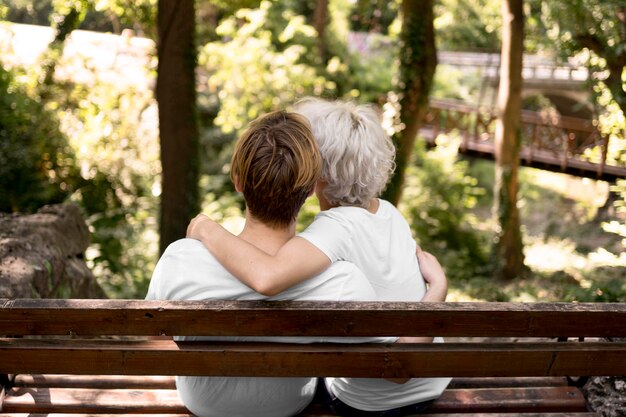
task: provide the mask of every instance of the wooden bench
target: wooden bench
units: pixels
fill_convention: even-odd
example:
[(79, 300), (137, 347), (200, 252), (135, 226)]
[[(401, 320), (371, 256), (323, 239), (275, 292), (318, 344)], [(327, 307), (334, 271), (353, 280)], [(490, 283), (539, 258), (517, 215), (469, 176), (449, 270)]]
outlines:
[[(162, 415), (189, 415), (176, 393), (172, 375), (245, 376), (344, 376), (385, 378), (447, 376), (455, 377), (449, 389), (431, 406), (428, 416), (592, 416), (579, 389), (566, 383), (565, 375), (626, 375), (626, 343), (603, 341), (603, 338), (626, 336), (626, 304), (512, 303), (373, 303), (213, 301), (208, 302), (120, 300), (0, 300), (0, 365), (2, 388), (0, 416), (57, 416), (141, 414)], [(442, 344), (316, 344), (185, 342), (147, 338), (160, 335), (277, 336), (360, 336), (435, 335), (452, 338), (453, 342)], [(316, 401), (301, 415), (320, 416), (332, 414)], [(559, 343), (555, 337), (592, 337), (594, 341)]]

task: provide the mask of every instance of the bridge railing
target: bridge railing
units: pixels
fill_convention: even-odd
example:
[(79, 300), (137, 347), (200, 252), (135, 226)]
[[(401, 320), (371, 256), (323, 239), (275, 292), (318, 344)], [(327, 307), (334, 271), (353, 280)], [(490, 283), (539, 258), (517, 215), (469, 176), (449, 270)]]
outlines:
[[(542, 56), (525, 54), (523, 58), (523, 68), (522, 72), (524, 80), (547, 81), (554, 80), (558, 81), (576, 83), (585, 82), (589, 76), (589, 72), (586, 67), (572, 63), (559, 63), (553, 58)], [(492, 52), (463, 52), (441, 51), (438, 54), (438, 63), (457, 67), (474, 68), (480, 70), (485, 78), (499, 78), (500, 60), (500, 54)]]
[[(534, 162), (546, 163), (558, 166), (563, 172), (571, 165), (580, 162), (593, 164), (599, 178), (605, 170), (608, 145), (608, 138), (602, 135), (592, 121), (562, 116), (555, 114), (522, 110), (521, 115), (521, 139), (520, 156), (529, 166)], [(425, 117), (425, 125), (430, 131), (429, 139), (433, 143), (439, 133), (445, 133), (456, 130), (461, 136), (460, 152), (469, 151), (493, 155), (495, 130), (498, 112), (493, 108), (476, 106), (455, 100), (431, 99), (429, 109)], [(584, 155), (587, 149), (600, 148), (600, 157), (594, 161)]]

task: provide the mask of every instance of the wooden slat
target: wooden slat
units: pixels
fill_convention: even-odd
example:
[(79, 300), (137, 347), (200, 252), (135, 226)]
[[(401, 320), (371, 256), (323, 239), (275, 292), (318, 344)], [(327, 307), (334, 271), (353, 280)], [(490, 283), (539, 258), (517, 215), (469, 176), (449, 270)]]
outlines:
[[(5, 400), (3, 412), (14, 413), (26, 412), (35, 413), (155, 413), (182, 414), (187, 412), (174, 390), (111, 390), (40, 388), (14, 392)], [(585, 411), (585, 400), (576, 388), (562, 387), (544, 387), (538, 388), (457, 389), (446, 390), (431, 406), (429, 413), (480, 412), (542, 412)]]
[(482, 417), (601, 417), (600, 414), (592, 412), (531, 412), (527, 413), (517, 413), (513, 414), (507, 413), (473, 413), (469, 414), (465, 413), (425, 414), (421, 414), (407, 417)]
[(528, 388), (496, 388), (474, 389), (452, 389), (444, 391), (441, 397), (435, 401), (428, 411), (429, 413), (490, 412), (541, 412), (586, 411), (586, 404), (583, 395), (576, 387), (548, 387)]
[(173, 376), (156, 376), (142, 375), (138, 376), (116, 375), (80, 375), (62, 374), (58, 375), (50, 374), (21, 374), (16, 376), (14, 383), (14, 387), (47, 388), (82, 388), (115, 389), (175, 389), (175, 380)]
[(539, 387), (562, 386), (568, 386), (567, 378), (561, 377), (486, 377), (478, 378), (466, 377), (464, 378), (454, 378), (449, 385), (449, 388), (490, 388), (513, 387)]
[(406, 303), (215, 301), (78, 300), (0, 300), (0, 335), (160, 335), (206, 335), (229, 336), (255, 335), (266, 336), (279, 334), (286, 336), (387, 336), (414, 335), (512, 337), (555, 337), (559, 336), (626, 337), (626, 303)]
[[(14, 386), (19, 387), (41, 388), (46, 387), (69, 388), (126, 389), (175, 389), (175, 380), (173, 376), (96, 375), (48, 374), (22, 374), (15, 377)], [(449, 385), (450, 388), (486, 388), (509, 387), (533, 387), (564, 386), (568, 385), (566, 378), (562, 377), (486, 377), (478, 378), (466, 377), (464, 378), (454, 378)]]
[(226, 376), (344, 376), (389, 378), (417, 376), (555, 376), (578, 375), (626, 375), (626, 343), (505, 343), (499, 344), (465, 343), (435, 344), (393, 344), (384, 346), (373, 344), (347, 344), (221, 343), (181, 342), (154, 340), (141, 342), (78, 340), (0, 339), (0, 372), (35, 373), (55, 373), (129, 375), (203, 375)]
[(6, 413), (108, 413), (116, 414), (121, 413), (159, 414), (163, 413), (172, 414), (190, 414), (188, 410), (183, 406), (175, 390), (109, 390), (105, 391), (90, 389), (39, 388), (35, 389), (13, 390), (5, 399), (2, 411)]

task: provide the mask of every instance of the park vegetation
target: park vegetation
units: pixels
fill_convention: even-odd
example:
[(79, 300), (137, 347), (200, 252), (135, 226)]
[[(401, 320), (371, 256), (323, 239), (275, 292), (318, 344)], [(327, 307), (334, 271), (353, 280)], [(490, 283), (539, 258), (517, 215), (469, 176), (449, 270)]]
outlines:
[[(306, 94), (378, 104), (398, 151), (397, 169), (384, 196), (399, 205), (421, 246), (437, 255), (451, 277), (451, 299), (625, 301), (626, 179), (607, 185), (518, 167), (520, 107), (551, 111), (555, 109), (545, 97), (521, 98), (521, 53), (543, 54), (558, 62), (574, 61), (590, 71), (591, 104), (598, 127), (610, 139), (609, 160), (626, 165), (625, 113), (626, 81), (626, 8), (620, 0), (537, 1), (455, 0), (306, 0), (171, 1), (10, 0), (0, 6), (3, 21), (51, 26), (56, 34), (38, 63), (26, 67), (10, 64), (10, 50), (0, 54), (0, 212), (33, 212), (46, 203), (72, 202), (81, 207), (93, 236), (87, 260), (110, 297), (143, 298), (156, 258), (171, 241), (183, 236), (189, 218), (201, 210), (235, 230), (245, 207), (229, 180), (228, 165), (235, 138), (250, 121), (267, 111), (288, 106)], [(500, 109), (500, 154), (495, 163), (461, 157), (456, 150), (462, 134), (441, 135), (436, 148), (428, 149), (418, 135), (430, 97), (446, 97), (473, 103), (489, 101)], [(62, 54), (68, 38), (75, 29), (133, 35), (153, 40), (141, 83), (130, 84), (102, 76), (97, 67), (84, 66), (90, 82), (77, 81), (61, 70), (69, 65)], [(476, 73), (438, 64), (436, 50), (502, 53), (510, 83), (501, 83), (499, 93)], [(312, 198), (301, 212), (299, 227), (304, 228), (317, 211)], [(367, 33), (367, 48), (355, 48), (355, 36)], [(599, 149), (589, 149), (589, 159), (598, 158)], [(592, 192), (574, 192), (571, 187), (589, 187)]]

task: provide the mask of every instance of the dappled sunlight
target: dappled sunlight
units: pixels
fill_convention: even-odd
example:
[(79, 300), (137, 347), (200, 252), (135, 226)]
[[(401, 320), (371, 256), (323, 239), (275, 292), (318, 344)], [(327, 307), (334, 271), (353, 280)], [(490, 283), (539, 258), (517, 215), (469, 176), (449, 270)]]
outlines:
[(589, 258), (595, 266), (626, 266), (626, 252), (622, 252), (618, 254), (612, 253), (603, 248), (599, 248), (598, 250), (589, 254)]
[(555, 192), (566, 198), (574, 200), (578, 202), (597, 207), (602, 206), (609, 192), (609, 183), (602, 181), (597, 181), (587, 178), (580, 178), (569, 175), (559, 173), (549, 172), (531, 168), (526, 168), (523, 175), (529, 180), (532, 180), (536, 185), (548, 190)]
[(590, 260), (576, 252), (576, 246), (572, 241), (564, 240), (551, 239), (546, 242), (542, 241), (528, 242), (527, 240), (524, 252), (526, 257), (525, 262), (527, 266), (536, 271), (541, 272), (552, 272), (562, 270), (566, 270), (570, 268), (581, 269), (588, 267), (590, 264)]

